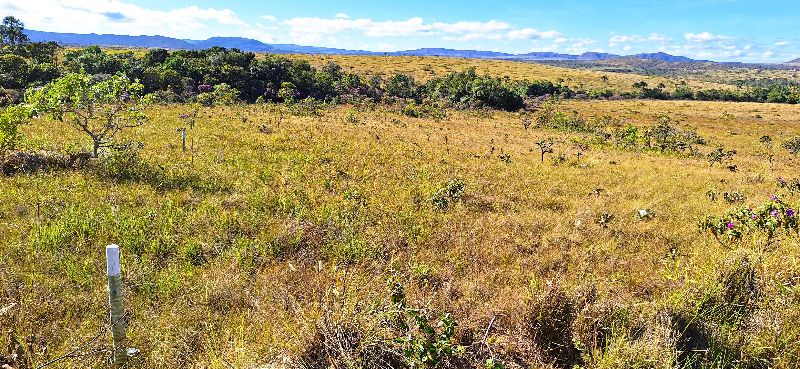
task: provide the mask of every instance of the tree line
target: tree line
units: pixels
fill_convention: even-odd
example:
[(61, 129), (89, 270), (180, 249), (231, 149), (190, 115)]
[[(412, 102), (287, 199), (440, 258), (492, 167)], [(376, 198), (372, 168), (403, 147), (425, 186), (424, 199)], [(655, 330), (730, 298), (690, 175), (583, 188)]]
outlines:
[(260, 101), (289, 102), (308, 98), (333, 102), (354, 98), (365, 98), (380, 101), (409, 98), (417, 103), (428, 101), (442, 101), (455, 108), (492, 108), (512, 111), (525, 108), (529, 99), (548, 95), (569, 98), (635, 98), (800, 103), (800, 88), (797, 83), (784, 81), (743, 83), (739, 89), (724, 90), (718, 89), (694, 90), (680, 82), (671, 93), (664, 85), (650, 86), (644, 81), (633, 85), (633, 91), (593, 90), (569, 87), (560, 80), (555, 83), (546, 80), (526, 81), (480, 74), (473, 68), (433, 78), (423, 83), (408, 75), (399, 73), (388, 76), (358, 75), (344, 71), (338, 64), (331, 62), (317, 69), (307, 62), (270, 54), (259, 57), (254, 53), (218, 47), (202, 50), (181, 50), (149, 49), (142, 54), (131, 51), (104, 50), (96, 46), (75, 50), (65, 50), (55, 43), (30, 42), (24, 32), (24, 25), (14, 17), (7, 16), (0, 27), (0, 104), (6, 105), (21, 101), (24, 90), (41, 86), (68, 74), (87, 74), (96, 82), (121, 74), (142, 84), (143, 92), (163, 102), (197, 102), (211, 104), (236, 100), (253, 103)]

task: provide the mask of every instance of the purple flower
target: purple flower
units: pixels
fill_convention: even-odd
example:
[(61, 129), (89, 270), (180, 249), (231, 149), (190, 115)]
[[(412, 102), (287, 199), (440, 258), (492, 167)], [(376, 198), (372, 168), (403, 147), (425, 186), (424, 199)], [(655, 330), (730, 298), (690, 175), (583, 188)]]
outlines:
[(728, 230), (732, 230), (734, 227), (734, 223), (731, 221), (729, 221), (726, 226)]
[(770, 215), (773, 217), (778, 217), (779, 213), (778, 210), (774, 210), (770, 212)]
[(791, 218), (795, 216), (795, 211), (793, 209), (789, 209), (786, 211), (786, 215)]
[(758, 220), (759, 218), (760, 217), (756, 214), (754, 214), (751, 216), (752, 220)]
[(198, 86), (198, 91), (202, 93), (209, 92), (213, 91), (212, 90), (212, 86), (208, 84), (202, 84)]
[(778, 196), (773, 194), (773, 195), (770, 196), (770, 198), (772, 201), (776, 201), (778, 200)]

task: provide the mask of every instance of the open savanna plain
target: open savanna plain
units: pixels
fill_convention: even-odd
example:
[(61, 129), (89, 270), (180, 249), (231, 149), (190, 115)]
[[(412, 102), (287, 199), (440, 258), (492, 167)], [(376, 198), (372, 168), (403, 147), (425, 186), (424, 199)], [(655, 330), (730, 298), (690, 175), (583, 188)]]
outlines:
[[(313, 106), (268, 103), (201, 108), (192, 128), (179, 116), (195, 109), (189, 105), (150, 106), (148, 124), (125, 132), (125, 140), (143, 144), (75, 169), (16, 174), (0, 179), (0, 352), (27, 367), (109, 367), (108, 314), (104, 246), (120, 245), (129, 347), (139, 349), (127, 366), (149, 368), (408, 368), (794, 368), (800, 365), (800, 244), (796, 233), (780, 234), (768, 243), (747, 235), (737, 242), (701, 229), (702, 220), (740, 206), (759, 206), (775, 195), (794, 205), (798, 197), (778, 183), (798, 177), (800, 162), (779, 145), (800, 135), (800, 112), (795, 105), (682, 101), (563, 100), (531, 113), (452, 109), (432, 119), (404, 116), (400, 105), (361, 103)], [(666, 121), (674, 128), (703, 136), (692, 152), (617, 145), (610, 132), (630, 126), (644, 130)], [(65, 153), (87, 146), (86, 138), (57, 121), (41, 118), (21, 127), (27, 149)], [(555, 128), (545, 123), (545, 110), (602, 122), (609, 135)], [(709, 162), (707, 155), (720, 146), (737, 153), (723, 165)], [(628, 84), (639, 76), (609, 75), (611, 83)], [(188, 128), (185, 151), (176, 128)], [(768, 134), (776, 144), (769, 150), (761, 141)], [(423, 59), (434, 67), (450, 59)], [(552, 142), (552, 152), (541, 154), (545, 142)]]
[[(479, 73), (496, 77), (508, 77), (514, 80), (547, 80), (554, 83), (561, 83), (574, 89), (600, 90), (609, 88), (619, 92), (632, 92), (636, 90), (632, 84), (643, 81), (653, 86), (663, 83), (668, 90), (673, 90), (677, 82), (684, 81), (688, 87), (699, 89), (736, 89), (734, 85), (711, 81), (707, 78), (687, 74), (679, 79), (653, 75), (646, 75), (631, 73), (612, 73), (580, 67), (571, 68), (534, 63), (505, 60), (487, 60), (463, 58), (404, 56), (390, 56), (384, 57), (341, 55), (292, 55), (293, 58), (307, 61), (317, 67), (323, 66), (327, 63), (334, 62), (342, 66), (344, 70), (362, 75), (390, 75), (394, 73), (407, 74), (422, 82), (452, 72), (460, 72), (473, 67)], [(761, 76), (774, 76), (771, 72)]]

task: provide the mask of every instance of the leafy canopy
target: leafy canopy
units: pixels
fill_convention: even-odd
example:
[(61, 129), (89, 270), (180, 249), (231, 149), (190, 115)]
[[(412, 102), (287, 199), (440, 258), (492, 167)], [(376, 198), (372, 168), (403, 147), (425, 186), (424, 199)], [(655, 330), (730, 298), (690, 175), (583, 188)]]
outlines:
[(15, 105), (7, 107), (0, 112), (0, 154), (15, 149), (22, 137), (18, 127), (26, 122), (30, 119), (31, 114), (30, 110), (23, 106)]
[(98, 81), (88, 75), (80, 73), (73, 73), (60, 78), (41, 88), (29, 91), (28, 101), (38, 113), (50, 115), (53, 119), (64, 122), (89, 136), (93, 143), (93, 156), (96, 157), (100, 149), (112, 146), (117, 134), (126, 129), (140, 126), (146, 122), (147, 118), (143, 111), (147, 104), (142, 97), (143, 84), (131, 81), (125, 76), (117, 75)]

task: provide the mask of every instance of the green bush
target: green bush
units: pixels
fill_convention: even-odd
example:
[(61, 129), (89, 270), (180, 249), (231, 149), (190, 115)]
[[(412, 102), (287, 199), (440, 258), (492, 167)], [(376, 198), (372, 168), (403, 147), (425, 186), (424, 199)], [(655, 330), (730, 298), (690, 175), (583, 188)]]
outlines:
[(455, 336), (457, 324), (450, 314), (443, 314), (436, 318), (432, 318), (430, 313), (424, 309), (415, 309), (408, 306), (402, 284), (391, 281), (391, 298), (392, 308), (389, 315), (389, 321), (393, 322), (393, 327), (399, 334), (394, 341), (406, 359), (406, 363), (410, 369), (423, 368), (435, 368), (448, 359), (458, 353), (462, 352), (464, 348), (456, 343)]
[(393, 97), (404, 98), (411, 98), (413, 99), (418, 97), (417, 85), (416, 84), (413, 77), (405, 74), (397, 73), (387, 80), (384, 87), (386, 95)]
[(453, 72), (442, 77), (432, 79), (426, 83), (423, 89), (428, 96), (435, 99), (444, 99), (462, 108), (485, 107), (513, 111), (521, 109), (524, 105), (523, 98), (515, 90), (509, 78), (494, 78), (486, 76), (478, 76), (475, 68), (470, 68), (462, 72)]
[(437, 190), (431, 197), (432, 206), (439, 210), (445, 210), (457, 202), (461, 200), (465, 192), (466, 184), (463, 180), (457, 179), (451, 179)]
[(22, 138), (22, 136), (19, 130), (19, 126), (29, 120), (31, 116), (30, 110), (22, 106), (9, 106), (0, 113), (0, 154), (16, 148)]
[(25, 88), (27, 85), (29, 67), (27, 62), (23, 57), (12, 54), (0, 55), (0, 86), (8, 88)]
[(401, 114), (415, 118), (431, 118), (439, 120), (447, 118), (447, 114), (446, 110), (437, 104), (432, 102), (425, 102), (418, 104), (412, 101), (405, 104), (401, 110)]

